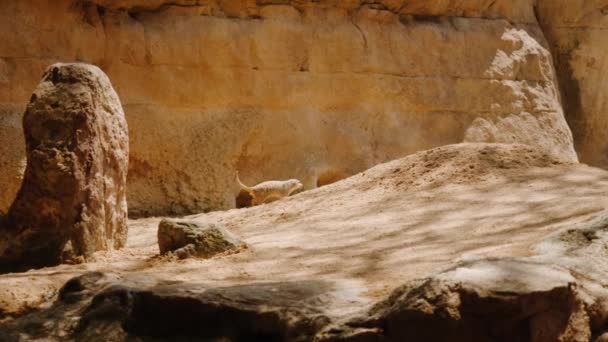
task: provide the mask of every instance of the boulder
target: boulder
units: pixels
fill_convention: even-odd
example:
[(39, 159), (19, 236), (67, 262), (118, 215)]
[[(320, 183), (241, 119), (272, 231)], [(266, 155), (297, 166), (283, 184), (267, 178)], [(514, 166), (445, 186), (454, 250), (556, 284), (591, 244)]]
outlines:
[[(577, 287), (575, 278), (565, 268), (522, 260), (481, 260), (467, 263), (434, 277), (412, 281), (394, 290), (388, 298), (378, 303), (363, 317), (353, 319), (342, 326), (329, 327), (318, 335), (318, 341), (448, 341), (452, 342), (515, 341), (547, 342), (552, 341), (589, 341), (591, 335), (589, 320), (581, 292)], [(362, 333), (368, 336), (364, 339), (359, 339)]]
[[(95, 295), (79, 323), (82, 332), (95, 331), (97, 327), (120, 319), (122, 328), (132, 336), (145, 336), (163, 339), (172, 339), (179, 335), (186, 340), (239, 341), (311, 341), (313, 334), (327, 323), (328, 319), (318, 307), (319, 304), (331, 289), (332, 284), (322, 281), (305, 281), (301, 282), (285, 282), (263, 283), (211, 288), (204, 285), (179, 283), (171, 285), (159, 286), (148, 290), (114, 285)], [(103, 315), (111, 311), (113, 315)]]
[(160, 253), (165, 254), (172, 252), (180, 258), (197, 257), (206, 258), (210, 258), (218, 254), (239, 249), (245, 245), (241, 240), (222, 226), (213, 223), (203, 224), (192, 222), (178, 222), (166, 220), (162, 220), (159, 225), (158, 230), (158, 241)]
[(537, 12), (545, 35), (553, 53), (566, 118), (574, 136), (574, 145), (581, 161), (587, 164), (608, 169), (608, 161), (608, 94), (605, 90), (608, 86), (608, 36), (606, 32), (608, 28), (608, 3), (604, 0), (538, 0), (537, 5)]
[(129, 147), (127, 125), (121, 104), (107, 76), (98, 68), (92, 65), (76, 63), (72, 64), (54, 64), (48, 68), (30, 100), (23, 118), (23, 126), (26, 142), (27, 164), (23, 181), (17, 196), (0, 228), (0, 270), (18, 270), (59, 264), (65, 256), (89, 257), (96, 251), (122, 248), (125, 244), (127, 236), (126, 176), (128, 167)]

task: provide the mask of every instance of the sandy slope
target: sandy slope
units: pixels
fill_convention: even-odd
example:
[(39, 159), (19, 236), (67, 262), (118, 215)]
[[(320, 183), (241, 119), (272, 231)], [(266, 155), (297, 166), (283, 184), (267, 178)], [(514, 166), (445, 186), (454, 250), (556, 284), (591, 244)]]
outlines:
[(251, 246), (239, 254), (228, 255), (209, 260), (188, 260), (178, 261), (157, 257), (156, 232), (158, 217), (130, 221), (129, 246), (124, 250), (97, 254), (94, 262), (78, 265), (66, 265), (18, 274), (0, 275), (0, 308), (10, 313), (22, 309), (24, 305), (36, 305), (53, 297), (57, 288), (69, 278), (89, 270), (119, 273), (124, 284), (145, 286), (169, 282), (203, 283), (218, 286), (257, 282), (303, 280), (328, 280), (336, 283), (336, 301), (331, 305), (333, 313), (338, 316), (359, 309), (384, 296), (392, 289), (408, 280), (428, 276), (452, 267), (458, 262), (482, 257), (529, 256), (534, 254), (536, 245), (548, 235), (562, 228), (588, 219), (608, 206), (608, 172), (578, 164), (564, 164), (522, 145), (461, 144), (447, 146), (419, 153), (375, 167), (345, 180), (273, 203), (251, 208), (190, 216), (188, 220), (221, 222)]

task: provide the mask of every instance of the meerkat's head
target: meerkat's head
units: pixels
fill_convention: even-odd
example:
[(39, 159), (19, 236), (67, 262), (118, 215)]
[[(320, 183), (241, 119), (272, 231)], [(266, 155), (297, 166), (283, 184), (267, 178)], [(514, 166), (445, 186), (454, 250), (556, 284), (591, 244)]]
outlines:
[(303, 184), (299, 180), (295, 179), (291, 179), (287, 181), (290, 190), (289, 192), (290, 194), (303, 188)]

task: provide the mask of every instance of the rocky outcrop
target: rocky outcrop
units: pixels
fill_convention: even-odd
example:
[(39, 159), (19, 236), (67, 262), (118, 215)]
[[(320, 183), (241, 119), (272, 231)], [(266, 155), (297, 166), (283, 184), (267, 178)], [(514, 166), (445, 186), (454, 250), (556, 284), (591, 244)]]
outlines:
[(129, 152), (127, 125), (120, 102), (105, 74), (95, 66), (83, 64), (55, 64), (48, 68), (41, 82), (32, 95), (23, 119), (23, 126), (26, 143), (27, 165), (22, 185), (0, 229), (0, 263), (2, 269), (19, 269), (52, 265), (59, 263), (65, 254), (88, 257), (95, 251), (120, 248), (125, 245), (127, 234), (126, 180)]
[(245, 247), (245, 244), (225, 228), (216, 224), (208, 224), (204, 225), (193, 222), (180, 222), (170, 221), (165, 219), (160, 222), (157, 233), (159, 249), (161, 254), (166, 254), (171, 252), (181, 259), (191, 257), (209, 258), (219, 254), (237, 250)]
[(519, 142), (537, 146), (563, 160), (576, 161), (571, 135), (562, 113), (550, 54), (535, 17), (533, 0), (463, 1), (256, 1), (242, 0), (214, 1), (110, 0), (81, 1), (59, 0), (47, 5), (31, 0), (0, 3), (0, 42), (0, 155), (7, 157), (0, 164), (0, 186), (9, 190), (0, 194), (0, 208), (8, 206), (16, 189), (12, 185), (22, 171), (21, 152), (13, 148), (22, 138), (13, 129), (42, 69), (56, 60), (83, 60), (99, 65), (107, 72), (121, 96), (130, 125), (132, 149), (129, 182), (129, 203), (133, 214), (186, 213), (234, 207), (238, 189), (232, 175), (239, 170), (245, 183), (254, 184), (271, 179), (300, 178), (307, 189), (346, 177), (379, 163), (435, 146), (464, 141)]
[[(52, 340), (68, 338), (85, 341), (102, 339), (109, 342), (124, 341), (134, 337), (170, 339), (181, 338), (188, 340), (215, 340), (223, 338), (233, 341), (310, 341), (316, 332), (329, 323), (319, 306), (325, 302), (332, 289), (332, 283), (320, 281), (266, 283), (224, 287), (211, 287), (201, 284), (188, 284), (178, 283), (150, 288), (135, 288), (122, 286), (115, 275), (92, 272), (70, 279), (59, 293), (59, 298), (45, 312), (25, 316), (15, 321), (0, 325), (0, 340), (7, 341), (23, 338), (46, 338)], [(42, 319), (55, 324), (39, 324)]]
[[(332, 320), (326, 313), (339, 292), (331, 282), (315, 281), (268, 283), (221, 287), (211, 287), (200, 284), (175, 283), (147, 288), (135, 288), (122, 285), (114, 274), (88, 273), (68, 281), (60, 291), (58, 300), (49, 308), (2, 325), (0, 337), (9, 340), (17, 337), (72, 338), (83, 340), (127, 341), (137, 337), (243, 341), (311, 341), (324, 342), (429, 341), (483, 342), (490, 341), (519, 341), (542, 342), (562, 341), (583, 342), (591, 339), (591, 306), (587, 306), (575, 279), (567, 269), (523, 260), (483, 260), (462, 265), (432, 278), (416, 280), (397, 288), (384, 300), (377, 303), (367, 313), (355, 315), (345, 322)], [(608, 313), (605, 309), (594, 312), (605, 317)], [(35, 323), (43, 320), (53, 322), (53, 325)]]
[(558, 72), (566, 118), (574, 134), (575, 145), (582, 162), (608, 169), (608, 98), (605, 90), (608, 86), (608, 25), (608, 3), (604, 0), (539, 0), (538, 5), (538, 14), (552, 50)]
[[(415, 281), (397, 289), (384, 301), (379, 303), (363, 318), (358, 318), (342, 326), (326, 328), (319, 336), (319, 341), (451, 341), (457, 342), (514, 341), (548, 342), (553, 341), (589, 341), (591, 336), (589, 317), (585, 310), (585, 304), (575, 285), (576, 281), (567, 270), (537, 263), (518, 260), (485, 260), (466, 264), (433, 278)], [(365, 339), (360, 337), (365, 332)]]
[(84, 272), (79, 264), (0, 276), (0, 339), (92, 340), (117, 341), (176, 338), (187, 340), (286, 341), (590, 341), (608, 331), (608, 248), (608, 172), (576, 163), (565, 163), (546, 153), (522, 144), (457, 144), (428, 150), (377, 166), (345, 180), (262, 206), (196, 215), (183, 219), (203, 226), (213, 221), (241, 236), (250, 247), (241, 252), (208, 259), (190, 258), (183, 260), (158, 257), (157, 218), (132, 220), (130, 248), (104, 255), (100, 261), (87, 264), (87, 269), (99, 272), (67, 280)]
[(81, 323), (81, 330), (89, 330), (97, 324), (96, 320), (113, 320), (117, 318), (98, 314), (99, 310), (107, 312), (109, 306), (114, 312), (122, 313), (124, 330), (133, 336), (149, 336), (163, 338), (173, 338), (177, 336), (196, 339), (227, 339), (233, 341), (310, 341), (312, 336), (329, 321), (318, 307), (319, 303), (331, 288), (331, 284), (311, 281), (300, 283), (296, 282), (256, 284), (221, 288), (206, 288), (181, 284), (148, 290), (131, 289), (113, 286), (95, 296), (84, 314)]

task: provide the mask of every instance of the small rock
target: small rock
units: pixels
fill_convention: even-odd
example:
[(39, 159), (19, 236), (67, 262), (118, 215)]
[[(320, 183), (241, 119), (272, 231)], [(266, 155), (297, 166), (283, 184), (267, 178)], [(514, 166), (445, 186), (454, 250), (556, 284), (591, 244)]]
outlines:
[(213, 223), (203, 224), (192, 222), (179, 222), (166, 220), (162, 220), (159, 225), (158, 232), (158, 242), (161, 255), (172, 252), (181, 259), (192, 257), (210, 258), (215, 255), (229, 251), (233, 251), (245, 246), (245, 243), (222, 226)]

